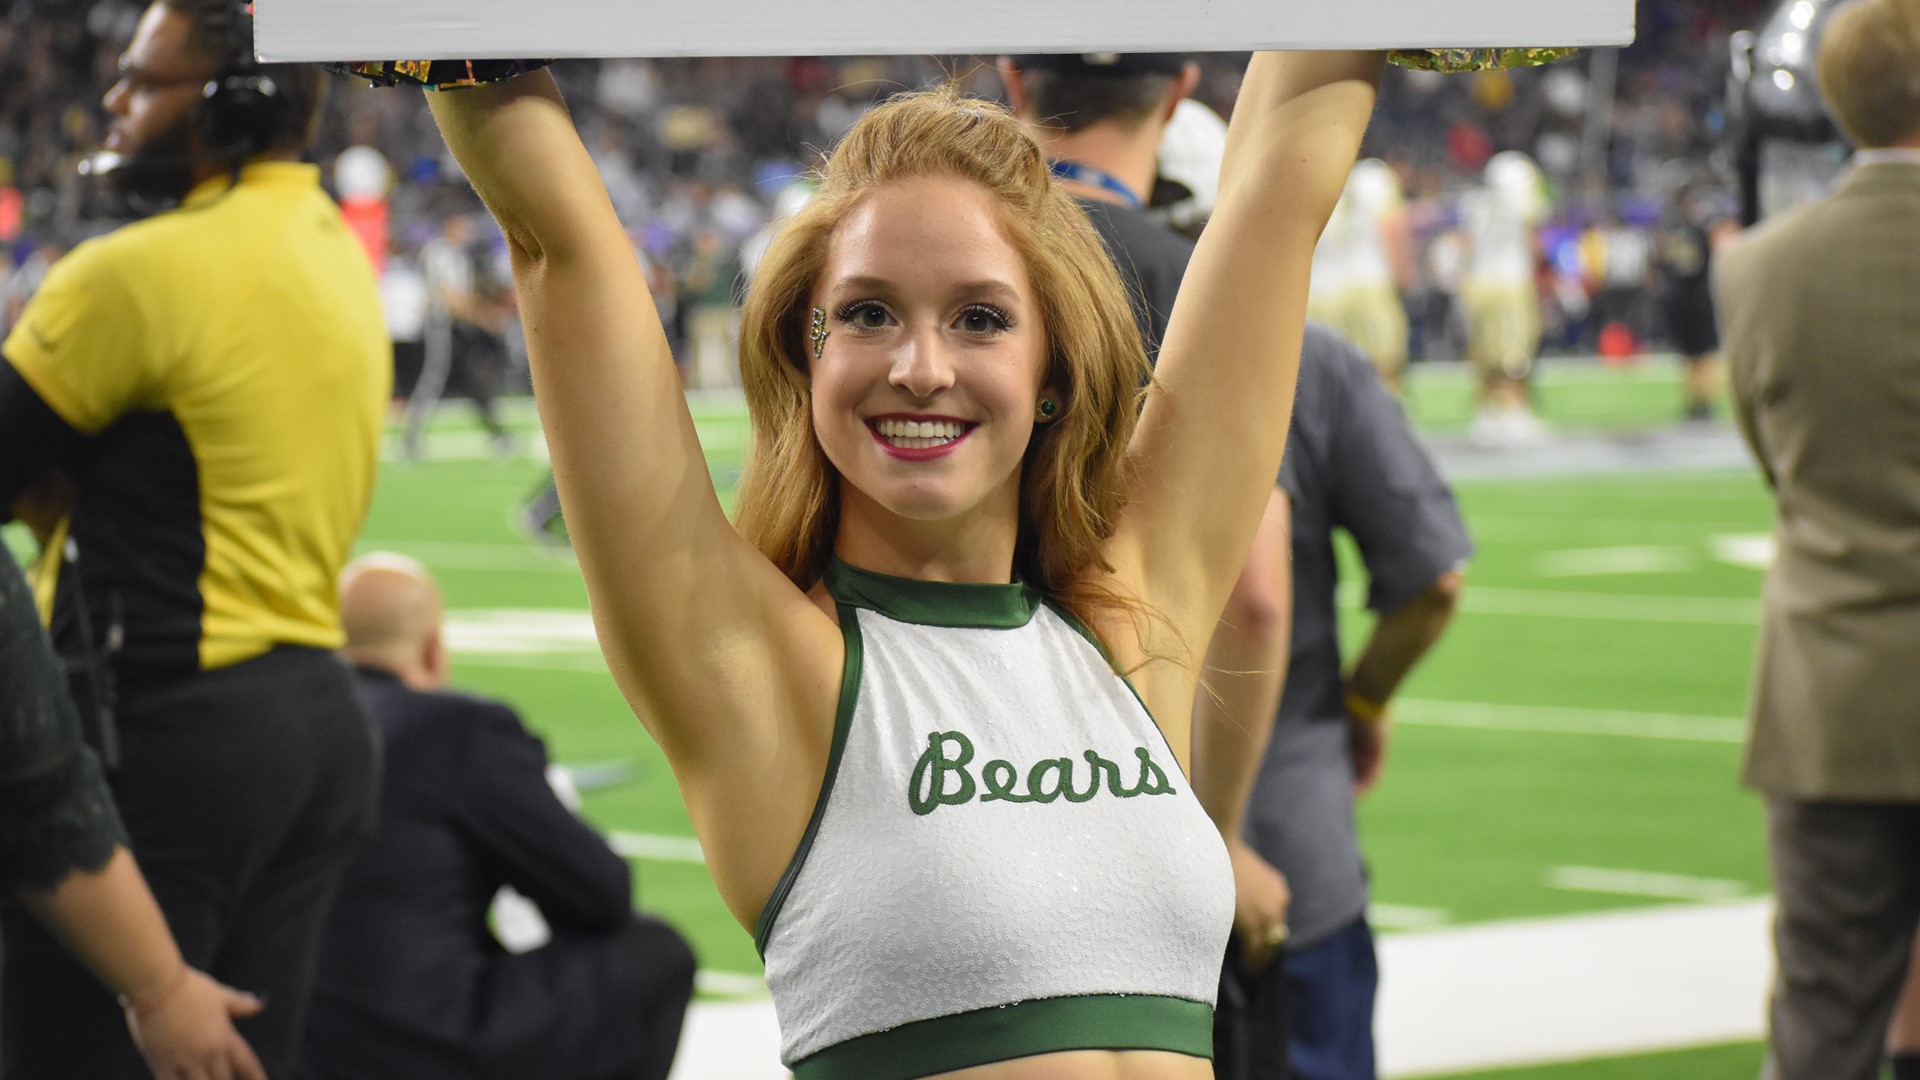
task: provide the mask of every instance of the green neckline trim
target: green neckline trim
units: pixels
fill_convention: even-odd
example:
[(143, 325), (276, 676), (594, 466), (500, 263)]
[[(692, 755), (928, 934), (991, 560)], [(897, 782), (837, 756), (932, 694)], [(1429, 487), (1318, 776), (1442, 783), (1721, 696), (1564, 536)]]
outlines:
[(829, 755), (818, 796), (806, 829), (788, 865), (757, 919), (754, 931), (754, 946), (764, 965), (767, 945), (776, 919), (802, 868), (819, 831), (848, 739), (857, 702), (863, 663), (863, 645), (857, 616), (849, 605), (839, 604), (838, 616), (845, 650), (842, 680)]
[(910, 1023), (831, 1046), (791, 1065), (796, 1080), (903, 1080), (1040, 1054), (1077, 1050), (1159, 1050), (1212, 1059), (1213, 1009), (1203, 1002), (1156, 995), (1089, 995), (1024, 1001)]
[(829, 593), (840, 603), (868, 609), (898, 621), (940, 627), (1011, 629), (1026, 626), (1043, 600), (1038, 592), (1024, 583), (994, 584), (937, 582), (889, 576), (854, 567), (835, 559), (828, 564), (824, 577)]

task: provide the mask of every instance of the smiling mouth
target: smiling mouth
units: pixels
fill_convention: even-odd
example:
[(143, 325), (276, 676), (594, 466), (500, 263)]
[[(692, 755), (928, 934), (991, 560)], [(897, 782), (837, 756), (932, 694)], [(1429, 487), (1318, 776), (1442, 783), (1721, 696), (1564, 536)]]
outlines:
[(956, 420), (910, 420), (883, 418), (868, 421), (868, 426), (882, 443), (897, 449), (908, 450), (926, 450), (947, 446), (959, 441), (976, 425)]

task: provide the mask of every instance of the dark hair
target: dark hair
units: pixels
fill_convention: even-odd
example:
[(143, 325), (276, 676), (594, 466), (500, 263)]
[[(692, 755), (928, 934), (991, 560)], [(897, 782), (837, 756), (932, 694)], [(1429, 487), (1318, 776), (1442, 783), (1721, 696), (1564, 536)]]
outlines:
[(164, 6), (186, 17), (193, 27), (192, 46), (208, 59), (217, 62), (222, 73), (258, 74), (270, 79), (287, 104), (259, 152), (303, 152), (310, 144), (324, 104), (328, 84), (318, 66), (298, 64), (259, 64), (254, 57), (253, 17), (246, 10), (245, 0), (156, 0)]
[(1031, 115), (1046, 125), (1074, 133), (1104, 121), (1115, 121), (1128, 126), (1138, 126), (1149, 118), (1173, 85), (1174, 77), (1166, 74), (1100, 75), (1091, 76), (1030, 69), (1023, 71)]

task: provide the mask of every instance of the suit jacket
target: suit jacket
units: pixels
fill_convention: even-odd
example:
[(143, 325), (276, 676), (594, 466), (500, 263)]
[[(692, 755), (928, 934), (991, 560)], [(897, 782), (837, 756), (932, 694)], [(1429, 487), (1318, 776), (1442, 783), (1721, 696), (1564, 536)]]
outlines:
[(491, 901), (500, 885), (510, 885), (536, 903), (558, 938), (613, 933), (632, 920), (630, 867), (597, 834), (560, 803), (545, 780), (546, 754), (510, 708), (460, 692), (415, 692), (385, 672), (363, 668), (357, 670), (363, 696), (384, 735), (386, 761), (377, 838), (343, 877), (321, 952), (303, 1067), (309, 1075), (368, 1077), (539, 1076), (532, 1060), (566, 1010), (587, 1007), (555, 988), (523, 986), (486, 924)]
[(1829, 197), (1755, 230), (1717, 262), (1714, 283), (1738, 422), (1776, 496), (1776, 560), (1767, 575), (1744, 780), (1765, 793), (1803, 799), (1920, 802), (1920, 163), (1894, 161), (1855, 166)]

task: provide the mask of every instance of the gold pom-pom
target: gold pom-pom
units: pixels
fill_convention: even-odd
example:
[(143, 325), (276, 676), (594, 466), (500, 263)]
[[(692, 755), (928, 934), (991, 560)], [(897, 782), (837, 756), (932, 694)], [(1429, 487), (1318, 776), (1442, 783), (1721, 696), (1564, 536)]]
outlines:
[(1572, 47), (1548, 48), (1489, 48), (1411, 49), (1393, 50), (1388, 54), (1391, 62), (1405, 67), (1449, 73), (1495, 70), (1549, 64), (1579, 51)]

